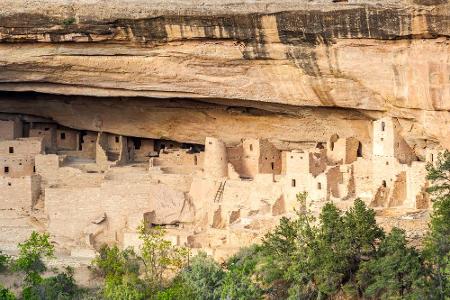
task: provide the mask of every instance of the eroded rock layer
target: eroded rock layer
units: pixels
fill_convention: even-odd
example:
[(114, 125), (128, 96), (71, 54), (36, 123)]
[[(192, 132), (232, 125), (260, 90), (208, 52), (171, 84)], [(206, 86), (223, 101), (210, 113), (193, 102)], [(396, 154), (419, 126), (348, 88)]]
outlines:
[[(380, 217), (388, 208), (400, 209), (385, 218), (386, 223), (404, 222), (404, 214), (410, 212), (423, 229), (429, 201), (426, 194), (425, 163), (433, 163), (443, 149), (450, 149), (450, 6), (447, 0), (386, 1), (354, 1), (334, 3), (330, 1), (281, 1), (259, 0), (249, 3), (232, 0), (182, 1), (123, 1), (3, 0), (0, 4), (0, 131), (0, 158), (4, 157), (0, 183), (10, 189), (3, 196), (6, 209), (12, 209), (20, 215), (17, 222), (27, 232), (0, 235), (0, 244), (9, 236), (26, 236), (31, 229), (21, 225), (23, 214), (46, 213), (35, 218), (40, 227), (51, 232), (67, 250), (95, 250), (102, 242), (137, 245), (135, 227), (140, 221), (167, 226), (175, 244), (212, 250), (219, 258), (254, 240), (276, 224), (279, 217), (292, 213), (297, 193), (307, 190), (317, 212), (325, 201), (335, 201), (345, 209), (357, 196), (380, 210)], [(20, 203), (8, 202), (24, 189), (30, 192), (18, 197)]]

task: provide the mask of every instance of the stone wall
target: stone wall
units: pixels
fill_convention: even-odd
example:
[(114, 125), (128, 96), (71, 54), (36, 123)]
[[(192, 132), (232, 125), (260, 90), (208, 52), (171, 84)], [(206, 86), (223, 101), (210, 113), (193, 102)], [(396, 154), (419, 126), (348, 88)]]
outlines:
[(23, 135), (23, 125), (21, 121), (16, 119), (17, 120), (0, 120), (0, 140), (11, 140), (22, 137)]
[(40, 192), (40, 180), (39, 176), (32, 175), (34, 176), (26, 176), (18, 178), (12, 178), (0, 176), (0, 209), (22, 209), (28, 212), (36, 202)]

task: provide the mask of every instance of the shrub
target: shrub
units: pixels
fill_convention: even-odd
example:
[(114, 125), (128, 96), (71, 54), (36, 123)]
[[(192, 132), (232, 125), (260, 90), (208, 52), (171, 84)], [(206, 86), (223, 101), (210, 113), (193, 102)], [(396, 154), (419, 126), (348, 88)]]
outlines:
[(221, 286), (224, 280), (225, 274), (220, 265), (204, 253), (200, 253), (192, 259), (189, 266), (182, 270), (180, 277), (184, 284), (186, 286), (191, 290), (193, 298), (201, 300), (207, 300), (220, 299)]
[(27, 285), (32, 285), (40, 283), (42, 279), (40, 274), (47, 270), (46, 266), (43, 261), (44, 258), (54, 258), (54, 247), (49, 240), (49, 235), (45, 233), (41, 234), (33, 231), (30, 237), (23, 243), (19, 243), (18, 247), (19, 249), (19, 254), (17, 259), (14, 263), (15, 269), (25, 273), (25, 281)]
[(16, 300), (16, 296), (8, 289), (4, 287), (0, 284), (0, 299), (3, 300)]

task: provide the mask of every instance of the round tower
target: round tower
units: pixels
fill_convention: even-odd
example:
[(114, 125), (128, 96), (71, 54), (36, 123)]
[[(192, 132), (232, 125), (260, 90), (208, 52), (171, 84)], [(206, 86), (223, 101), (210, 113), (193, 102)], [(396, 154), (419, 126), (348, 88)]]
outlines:
[(205, 175), (214, 178), (218, 178), (227, 177), (228, 173), (227, 171), (228, 165), (227, 154), (225, 144), (220, 140), (215, 138), (207, 137), (205, 141), (204, 173)]

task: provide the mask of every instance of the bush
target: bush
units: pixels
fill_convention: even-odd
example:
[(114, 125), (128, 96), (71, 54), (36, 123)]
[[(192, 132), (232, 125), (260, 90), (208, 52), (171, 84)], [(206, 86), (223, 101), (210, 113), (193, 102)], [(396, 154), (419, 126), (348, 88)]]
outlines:
[(33, 231), (28, 240), (23, 243), (19, 243), (18, 247), (19, 249), (19, 255), (14, 264), (16, 270), (21, 271), (25, 273), (25, 281), (27, 285), (39, 284), (42, 279), (40, 274), (47, 270), (46, 266), (43, 261), (44, 258), (54, 258), (54, 246), (50, 243), (48, 233), (41, 234)]
[(221, 286), (224, 280), (225, 274), (220, 265), (204, 253), (200, 253), (192, 259), (189, 266), (182, 270), (180, 277), (186, 287), (188, 287), (191, 291), (193, 298), (201, 300), (209, 300), (220, 299), (220, 294)]
[(8, 289), (4, 287), (0, 284), (0, 299), (3, 300), (16, 300), (16, 298), (14, 294)]
[(256, 272), (256, 267), (259, 261), (259, 254), (260, 248), (256, 245), (251, 247), (241, 249), (237, 254), (233, 256), (227, 261), (226, 266), (227, 272), (223, 282), (221, 295), (223, 299), (238, 299), (242, 300), (249, 299), (261, 299), (263, 291), (255, 280), (254, 276)]
[(131, 248), (122, 251), (116, 246), (110, 247), (106, 245), (101, 247), (98, 256), (94, 259), (93, 264), (97, 273), (105, 278), (105, 284), (103, 290), (103, 294), (106, 299), (124, 299), (135, 300), (144, 299), (148, 293), (145, 283), (139, 278), (140, 272), (139, 258)]
[(3, 272), (7, 270), (10, 264), (11, 260), (11, 258), (7, 255), (2, 253), (2, 251), (0, 251), (0, 272)]
[(43, 278), (40, 283), (25, 287), (22, 293), (22, 297), (25, 299), (43, 299), (57, 299), (59, 300), (72, 299), (81, 292), (78, 288), (74, 280), (73, 275), (73, 269), (68, 267), (64, 272), (51, 277)]

